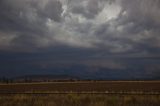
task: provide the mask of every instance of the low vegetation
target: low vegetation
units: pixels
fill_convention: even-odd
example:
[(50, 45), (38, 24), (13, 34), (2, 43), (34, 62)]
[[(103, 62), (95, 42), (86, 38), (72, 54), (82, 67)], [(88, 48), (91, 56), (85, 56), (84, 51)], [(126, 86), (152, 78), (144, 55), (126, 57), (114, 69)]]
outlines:
[(40, 94), (37, 95), (33, 94), (29, 95), (23, 94), (18, 94), (14, 95), (1, 95), (0, 98), (0, 102), (1, 106), (160, 106), (160, 95), (116, 95), (94, 94), (48, 94), (44, 95)]
[(139, 82), (133, 81), (113, 81), (91, 82), (83, 82), (79, 81), (81, 82), (63, 82), (41, 83), (20, 83), (4, 84), (0, 84), (0, 106), (160, 106), (160, 81), (137, 81)]

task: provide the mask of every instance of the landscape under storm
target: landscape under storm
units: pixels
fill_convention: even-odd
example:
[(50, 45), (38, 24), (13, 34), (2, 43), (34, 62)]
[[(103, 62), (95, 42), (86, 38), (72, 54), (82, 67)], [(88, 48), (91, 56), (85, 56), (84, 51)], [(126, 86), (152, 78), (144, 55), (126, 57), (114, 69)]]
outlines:
[(3, 106), (160, 106), (160, 0), (0, 0), (0, 105)]

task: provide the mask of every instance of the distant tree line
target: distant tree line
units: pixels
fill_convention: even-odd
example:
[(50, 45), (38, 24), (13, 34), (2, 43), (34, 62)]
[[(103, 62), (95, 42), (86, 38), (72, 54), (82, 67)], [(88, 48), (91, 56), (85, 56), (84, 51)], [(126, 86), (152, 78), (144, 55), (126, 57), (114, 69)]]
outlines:
[(8, 78), (4, 77), (3, 77), (1, 78), (0, 79), (0, 83), (13, 83), (13, 79)]
[(40, 79), (36, 80), (38, 79), (26, 78), (28, 77), (21, 79), (14, 79), (5, 77), (1, 77), (0, 79), (0, 83), (7, 83), (5, 84), (12, 83), (26, 83), (41, 82), (73, 82), (84, 81), (88, 81), (93, 82), (100, 81), (102, 80), (96, 80), (86, 79), (82, 80), (78, 79)]
[(26, 78), (18, 79), (14, 79), (5, 77), (1, 77), (0, 79), (0, 83), (6, 83), (4, 84), (13, 83), (27, 83), (40, 82), (73, 82), (80, 81), (82, 80), (72, 79), (35, 79), (24, 77)]
[[(73, 78), (69, 79), (45, 79), (41, 78), (43, 79), (38, 79), (30, 78), (26, 77), (21, 79), (14, 79), (5, 77), (1, 77), (0, 79), (0, 83), (6, 83), (4, 84), (13, 83), (26, 83), (41, 82), (73, 82), (86, 81), (93, 82), (106, 81), (107, 80), (105, 80), (101, 79), (97, 80), (87, 79), (71, 79)], [(117, 81), (119, 80), (108, 80), (107, 81)], [(123, 81), (130, 81), (128, 80), (120, 80)], [(142, 80), (133, 80), (136, 81), (142, 81)], [(143, 82), (144, 81), (146, 80), (143, 80)]]

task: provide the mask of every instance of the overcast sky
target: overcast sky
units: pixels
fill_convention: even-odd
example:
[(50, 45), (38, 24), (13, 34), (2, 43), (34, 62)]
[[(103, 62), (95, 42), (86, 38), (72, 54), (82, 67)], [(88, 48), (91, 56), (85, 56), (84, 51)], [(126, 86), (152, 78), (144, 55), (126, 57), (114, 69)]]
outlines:
[(61, 74), (79, 76), (85, 78), (98, 78), (115, 79), (128, 78), (132, 79), (137, 78), (160, 78), (160, 0), (0, 0), (0, 76), (16, 76), (38, 74)]

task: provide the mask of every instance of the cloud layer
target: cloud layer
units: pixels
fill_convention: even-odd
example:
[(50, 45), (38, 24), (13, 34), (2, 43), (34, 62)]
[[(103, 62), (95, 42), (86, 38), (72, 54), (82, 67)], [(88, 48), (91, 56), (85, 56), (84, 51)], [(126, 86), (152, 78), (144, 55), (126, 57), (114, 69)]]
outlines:
[[(117, 63), (111, 59), (109, 62), (101, 60), (103, 58), (113, 57), (111, 58), (119, 57), (117, 58), (124, 57), (159, 57), (160, 49), (160, 1), (158, 0), (90, 0), (22, 0), (0, 0), (0, 50), (3, 54), (4, 52), (27, 53), (35, 53), (40, 54), (43, 50), (47, 54), (54, 56), (52, 57), (66, 58), (71, 57), (66, 61), (70, 60), (74, 61), (77, 57), (83, 59), (78, 64), (84, 65), (89, 68), (98, 67), (98, 69), (106, 67), (109, 69), (117, 68), (120, 70), (124, 70), (128, 68), (131, 64), (126, 64), (129, 60)], [(81, 62), (87, 60), (88, 58), (88, 62)], [(142, 65), (143, 70), (145, 66)], [(90, 60), (94, 59), (94, 61)]]
[(97, 49), (101, 49), (101, 47), (107, 51), (113, 53), (130, 52), (128, 51), (151, 52), (150, 49), (153, 48), (158, 49), (160, 46), (159, 40), (160, 40), (159, 34), (160, 16), (159, 8), (160, 10), (160, 4), (159, 0), (146, 1), (144, 0), (139, 1), (139, 0), (130, 1), (126, 0), (117, 0), (113, 1), (105, 0), (47, 0), (23, 0), (25, 1), (17, 0), (1, 0), (0, 7), (0, 24), (1, 22), (0, 29), (1, 37), (0, 50), (11, 50), (14, 48), (15, 51), (18, 51), (25, 50), (23, 51), (34, 50), (38, 48), (52, 47), (62, 45), (73, 47), (92, 48)]

